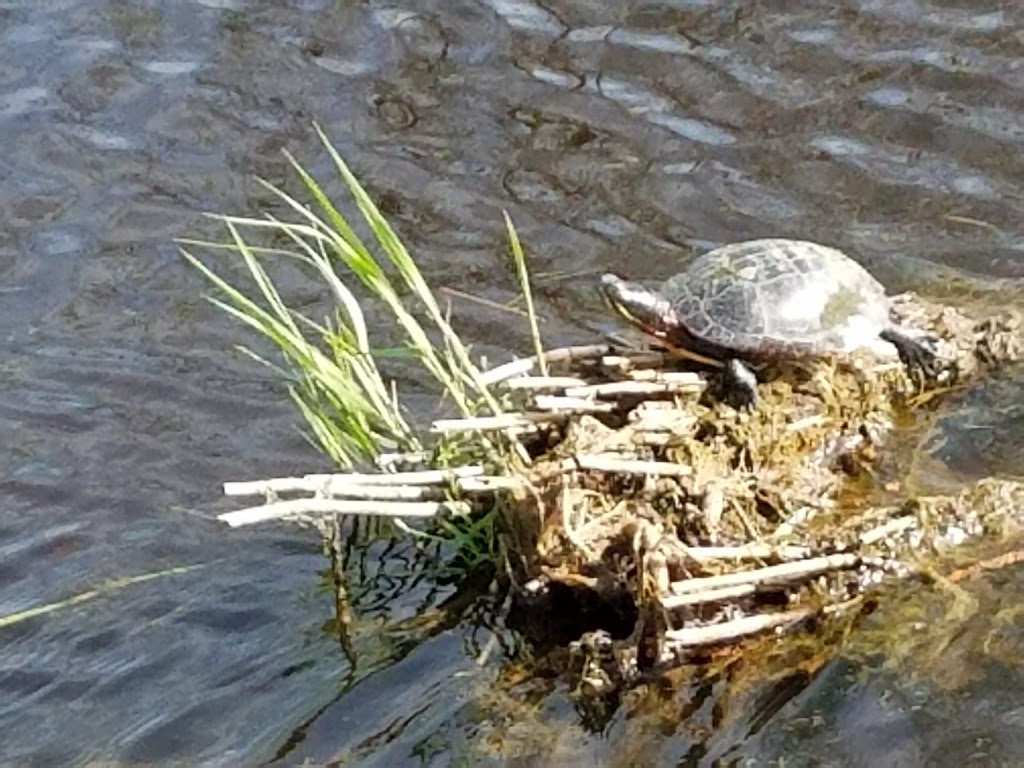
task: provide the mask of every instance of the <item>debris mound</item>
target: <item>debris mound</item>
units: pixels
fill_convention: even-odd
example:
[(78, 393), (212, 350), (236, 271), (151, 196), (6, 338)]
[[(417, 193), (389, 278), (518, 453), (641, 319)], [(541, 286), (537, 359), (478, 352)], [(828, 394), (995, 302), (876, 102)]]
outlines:
[(636, 611), (632, 633), (614, 638), (600, 627), (572, 646), (577, 682), (594, 693), (614, 688), (650, 670), (680, 663), (695, 648), (728, 644), (753, 634), (792, 626), (854, 605), (874, 584), (917, 572), (919, 554), (957, 545), (969, 537), (1017, 523), (1024, 508), (1024, 485), (991, 478), (952, 497), (906, 498), (886, 447), (894, 430), (935, 409), (943, 394), (1021, 356), (1021, 321), (1013, 311), (984, 317), (907, 294), (893, 299), (895, 320), (933, 335), (946, 366), (936, 385), (924, 390), (899, 363), (829, 360), (771, 365), (759, 373), (759, 404), (752, 410), (738, 410), (721, 401), (718, 370), (698, 370), (665, 350), (602, 344), (549, 351), (543, 358), (516, 360), (483, 373), (506, 408), (499, 416), (435, 421), (433, 431), (448, 439), (509, 441), (507, 466), (405, 467), (431, 457), (388, 457), (385, 472), (357, 475), (321, 475), (228, 485), (229, 494), (266, 494), (267, 504), (221, 515), (233, 525), (288, 515), (318, 521), (342, 513), (392, 514), (403, 517), (465, 514), (499, 505), (503, 511), (509, 568), (525, 597), (541, 605), (552, 588), (584, 590), (617, 605), (627, 595)]

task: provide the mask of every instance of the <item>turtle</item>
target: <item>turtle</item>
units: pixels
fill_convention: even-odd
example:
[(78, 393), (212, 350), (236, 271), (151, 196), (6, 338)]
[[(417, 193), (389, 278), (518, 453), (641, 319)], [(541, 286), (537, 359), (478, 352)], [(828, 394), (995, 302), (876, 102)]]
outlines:
[(600, 285), (607, 301), (627, 320), (680, 355), (723, 370), (726, 389), (738, 405), (752, 407), (757, 403), (757, 378), (752, 368), (773, 361), (849, 357), (865, 350), (884, 359), (900, 358), (915, 378), (935, 379), (941, 370), (936, 353), (936, 339), (893, 322), (890, 300), (883, 285), (859, 263), (838, 249), (808, 241), (773, 238), (732, 243), (707, 252), (688, 263), (683, 270), (653, 289), (610, 273), (603, 274)]

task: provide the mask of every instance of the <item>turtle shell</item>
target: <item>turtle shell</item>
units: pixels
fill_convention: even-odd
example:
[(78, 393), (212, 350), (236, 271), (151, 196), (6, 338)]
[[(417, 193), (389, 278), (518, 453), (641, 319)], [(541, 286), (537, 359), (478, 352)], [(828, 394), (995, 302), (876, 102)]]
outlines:
[(891, 325), (890, 304), (883, 286), (869, 272), (841, 251), (810, 242), (779, 239), (764, 239), (726, 245), (696, 258), (683, 272), (667, 280), (660, 292), (673, 308), (680, 338), (667, 340), (683, 345), (696, 345), (717, 356), (733, 354), (758, 359), (823, 355), (848, 352), (877, 343), (878, 335)]

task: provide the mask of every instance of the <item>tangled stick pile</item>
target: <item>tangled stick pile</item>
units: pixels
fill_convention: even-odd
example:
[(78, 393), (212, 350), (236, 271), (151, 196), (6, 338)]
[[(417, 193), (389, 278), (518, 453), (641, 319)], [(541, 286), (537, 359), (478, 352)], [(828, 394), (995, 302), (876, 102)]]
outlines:
[[(651, 667), (679, 662), (691, 647), (718, 644), (794, 623), (847, 604), (888, 575), (902, 576), (914, 571), (916, 555), (1023, 518), (1024, 485), (991, 479), (950, 498), (901, 498), (897, 478), (886, 483), (892, 504), (869, 506), (861, 489), (875, 482), (893, 424), (942, 393), (917, 391), (901, 365), (845, 370), (829, 363), (780, 364), (765, 373), (757, 409), (743, 413), (719, 402), (711, 390), (715, 382), (693, 372), (672, 372), (668, 357), (593, 348), (553, 361), (554, 376), (511, 378), (505, 385), (525, 395), (517, 429), (536, 436), (526, 487), (514, 506), (525, 570), (536, 575), (529, 587), (540, 596), (554, 584), (612, 595), (621, 589), (631, 594), (638, 609), (634, 634), (617, 642), (602, 633), (577, 645), (581, 678), (596, 688)], [(904, 294), (893, 303), (900, 320), (937, 337), (941, 357), (950, 362), (945, 389), (966, 384), (994, 366), (1020, 359), (1022, 334), (1019, 318), (1011, 313), (978, 321), (958, 310)]]
[[(623, 598), (634, 608), (635, 626), (629, 638), (597, 633), (576, 644), (576, 675), (592, 690), (608, 689), (647, 669), (678, 663), (693, 647), (718, 645), (841, 609), (883, 578), (913, 573), (917, 554), (1021, 521), (1024, 516), (1024, 485), (991, 478), (953, 497), (909, 498), (901, 496), (898, 477), (885, 478), (886, 440), (903, 416), (931, 407), (944, 390), (968, 384), (996, 366), (1020, 359), (1024, 337), (1019, 317), (1009, 312), (979, 320), (960, 310), (906, 295), (894, 298), (895, 319), (938, 338), (938, 353), (950, 365), (940, 389), (921, 393), (900, 364), (852, 368), (824, 362), (780, 363), (763, 372), (757, 408), (741, 412), (721, 402), (715, 391), (718, 375), (680, 369), (680, 361), (663, 352), (624, 349), (604, 344), (548, 352), (543, 367), (536, 358), (513, 361), (483, 374), (505, 408), (499, 416), (435, 421), (434, 433), (510, 444), (508, 465), (436, 466), (423, 456), (413, 471), (399, 471), (392, 462), (379, 473), (316, 475), (226, 485), (229, 495), (265, 494), (266, 504), (220, 515), (233, 526), (281, 517), (311, 520), (320, 525), (346, 514), (389, 515), (404, 518), (470, 514), (499, 506), (504, 509), (511, 569), (526, 594), (540, 599), (555, 585), (583, 590), (621, 606)], [(888, 491), (886, 504), (868, 504), (864, 489), (880, 485)]]

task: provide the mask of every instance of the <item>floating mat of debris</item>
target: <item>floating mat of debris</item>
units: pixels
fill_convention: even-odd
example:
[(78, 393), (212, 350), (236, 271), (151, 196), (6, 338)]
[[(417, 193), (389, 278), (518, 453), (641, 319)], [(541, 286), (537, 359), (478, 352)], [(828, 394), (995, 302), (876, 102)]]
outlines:
[(433, 423), (436, 433), (507, 442), (507, 466), (420, 467), (402, 472), (394, 461), (377, 473), (323, 475), (226, 484), (228, 495), (264, 494), (268, 503), (220, 516), (232, 526), (285, 517), (322, 522), (346, 514), (392, 515), (403, 518), (466, 514), (500, 505), (506, 512), (511, 570), (525, 592), (539, 597), (555, 583), (631, 598), (637, 609), (634, 634), (622, 641), (599, 635), (577, 648), (585, 658), (576, 666), (592, 687), (617, 683), (647, 669), (679, 663), (693, 647), (726, 643), (847, 607), (879, 581), (915, 572), (918, 553), (957, 544), (972, 536), (1018, 523), (1024, 506), (1024, 488), (1011, 481), (987, 480), (950, 498), (900, 498), (898, 477), (890, 481), (892, 504), (870, 507), (854, 489), (875, 483), (894, 426), (916, 409), (929, 410), (949, 389), (965, 386), (994, 367), (1021, 358), (1021, 319), (1011, 311), (983, 319), (907, 294), (893, 300), (898, 321), (933, 335), (947, 367), (937, 386), (922, 392), (900, 364), (871, 365), (868, 361), (780, 363), (760, 372), (759, 403), (753, 411), (737, 411), (717, 398), (717, 374), (681, 369), (686, 363), (659, 351), (632, 350), (603, 344), (548, 352), (543, 377), (536, 359), (518, 360), (484, 373), (505, 407), (503, 414)]

